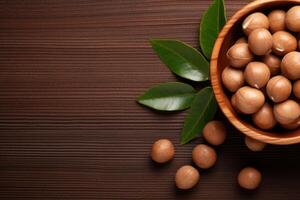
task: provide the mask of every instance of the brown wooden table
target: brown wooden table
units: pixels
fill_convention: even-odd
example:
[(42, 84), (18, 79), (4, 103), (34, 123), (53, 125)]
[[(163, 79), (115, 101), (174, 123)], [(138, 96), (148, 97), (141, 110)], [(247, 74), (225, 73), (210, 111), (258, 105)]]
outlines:
[[(229, 137), (226, 143), (218, 149), (218, 163), (213, 169), (201, 172), (201, 182), (193, 191), (181, 192), (176, 190), (173, 180), (176, 169), (182, 165), (191, 163), (191, 150), (201, 139), (181, 147), (178, 141), (185, 113), (163, 114), (151, 111), (138, 105), (135, 101), (136, 97), (153, 84), (176, 80), (153, 52), (148, 43), (148, 38), (177, 38), (197, 47), (197, 33), (200, 16), (209, 4), (210, 0), (51, 0), (0, 0), (0, 199), (29, 199), (33, 200), (62, 199), (212, 199), (300, 199), (299, 181), (300, 177), (300, 145), (286, 147), (270, 146), (262, 153), (252, 153), (245, 148), (242, 135), (228, 125)], [(177, 152), (174, 161), (164, 166), (158, 166), (151, 162), (148, 155), (152, 142), (159, 138), (170, 138), (175, 143)], [(241, 168), (249, 165), (259, 168), (263, 174), (263, 184), (256, 192), (246, 192), (236, 186), (236, 175)], [(226, 0), (229, 16), (248, 1), (234, 0)], [(221, 114), (217, 117), (224, 120)]]

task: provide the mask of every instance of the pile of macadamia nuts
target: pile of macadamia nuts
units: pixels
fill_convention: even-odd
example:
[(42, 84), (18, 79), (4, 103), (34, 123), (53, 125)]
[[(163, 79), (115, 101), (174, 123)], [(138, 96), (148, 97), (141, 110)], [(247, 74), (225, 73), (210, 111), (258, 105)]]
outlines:
[(232, 95), (231, 100), (232, 107), (239, 113), (243, 114), (252, 115), (252, 122), (259, 128), (263, 130), (268, 130), (274, 128), (277, 123), (285, 129), (292, 130), (299, 128), (300, 124), (300, 46), (300, 6), (295, 6), (286, 11), (282, 10), (272, 10), (267, 17), (264, 13), (258, 12), (254, 13), (245, 18), (242, 24), (242, 28), (245, 36), (237, 40), (235, 44), (228, 49), (227, 56), (230, 66), (226, 67), (222, 72), (222, 80), (223, 84)]
[[(184, 165), (178, 169), (175, 175), (175, 183), (177, 187), (182, 190), (185, 190), (193, 188), (199, 182), (200, 178), (199, 168), (201, 172), (212, 167), (216, 164), (217, 160), (217, 153), (213, 146), (218, 146), (224, 143), (226, 139), (227, 133), (225, 126), (223, 122), (214, 120), (207, 123), (203, 130), (203, 137), (209, 145), (205, 144), (199, 144), (192, 149), (191, 157), (195, 166), (189, 165)], [(173, 144), (170, 140), (166, 139), (160, 139), (153, 143), (151, 151), (151, 156), (152, 160), (159, 164), (163, 164), (168, 162), (172, 160), (175, 154), (175, 148)], [(245, 189), (251, 190), (255, 189), (260, 185), (262, 177), (261, 173), (256, 169), (252, 167), (246, 167), (241, 170), (237, 176), (237, 181), (240, 186)], [(265, 143), (262, 143), (256, 140), (246, 137), (245, 140), (246, 146), (252, 151), (261, 151), (265, 148)]]

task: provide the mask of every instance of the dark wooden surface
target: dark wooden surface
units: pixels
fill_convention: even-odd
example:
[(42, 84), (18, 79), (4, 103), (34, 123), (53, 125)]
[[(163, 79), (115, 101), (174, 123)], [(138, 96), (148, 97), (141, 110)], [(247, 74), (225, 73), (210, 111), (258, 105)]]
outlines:
[[(181, 192), (176, 190), (173, 180), (176, 169), (182, 165), (191, 163), (191, 150), (201, 139), (181, 147), (178, 141), (185, 113), (161, 114), (149, 110), (136, 104), (135, 98), (153, 84), (176, 80), (153, 53), (148, 43), (148, 38), (177, 38), (197, 47), (197, 30), (200, 17), (210, 2), (209, 0), (72, 0), (0, 0), (0, 199), (8, 200), (13, 199), (73, 199), (248, 199), (299, 199), (300, 160), (300, 146), (278, 147), (270, 146), (262, 153), (252, 153), (245, 148), (242, 135), (228, 125), (229, 133), (228, 142), (218, 149), (218, 163), (213, 169), (201, 172), (201, 182), (193, 191)], [(151, 162), (148, 155), (152, 142), (159, 138), (170, 138), (176, 146), (176, 157), (169, 165), (158, 166)], [(240, 168), (249, 165), (259, 168), (263, 174), (262, 188), (250, 193), (239, 189), (236, 184), (236, 176)], [(228, 16), (248, 1), (227, 0)], [(223, 119), (220, 113), (218, 118)]]

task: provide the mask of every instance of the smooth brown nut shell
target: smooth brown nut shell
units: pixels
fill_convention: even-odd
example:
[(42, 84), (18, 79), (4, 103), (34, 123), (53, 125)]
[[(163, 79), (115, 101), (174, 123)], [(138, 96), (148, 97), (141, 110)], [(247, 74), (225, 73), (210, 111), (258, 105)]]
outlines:
[(271, 33), (266, 29), (262, 28), (258, 28), (260, 29), (256, 29), (251, 32), (248, 38), (248, 42), (250, 50), (256, 55), (262, 56), (267, 54), (270, 53), (273, 45), (273, 41)]
[(295, 6), (293, 7), (287, 11), (286, 16), (285, 23), (286, 21), (286, 27), (291, 31), (296, 32), (300, 32), (300, 6)]
[(271, 78), (267, 84), (266, 90), (269, 97), (273, 102), (281, 102), (287, 100), (291, 94), (292, 90), (292, 85), (290, 81), (288, 79), (281, 75), (278, 75), (272, 78)]
[(298, 119), (300, 115), (300, 107), (298, 103), (296, 101), (292, 100), (288, 100), (278, 104), (275, 104), (274, 109), (274, 115), (276, 120), (281, 124), (288, 124), (292, 123)]
[(279, 31), (275, 33), (274, 33), (272, 37), (273, 37), (273, 48), (272, 48), (274, 53), (280, 56), (283, 56), (290, 52), (295, 51), (297, 48), (297, 40), (293, 35), (288, 32), (283, 31)]
[(252, 120), (256, 126), (264, 130), (268, 130), (273, 128), (276, 124), (277, 122), (275, 118), (273, 113), (273, 109), (271, 105), (267, 103), (265, 103), (261, 109), (256, 113), (252, 115)]
[(248, 42), (246, 37), (242, 37), (238, 39), (235, 43), (236, 44), (244, 43), (247, 44)]
[(263, 105), (265, 101), (265, 98), (263, 93), (259, 90), (248, 86), (244, 86), (237, 91), (235, 95), (236, 95), (236, 105), (239, 111), (240, 111), (245, 114), (252, 114), (257, 112)]
[(255, 189), (260, 185), (262, 177), (261, 173), (256, 169), (251, 167), (247, 167), (243, 169), (242, 169), (239, 174), (238, 177), (238, 182), (241, 187), (245, 189), (251, 190)]
[(290, 130), (294, 130), (300, 127), (300, 118), (295, 121), (289, 124), (281, 125), (283, 128)]
[(276, 56), (272, 54), (268, 54), (263, 57), (262, 61), (268, 66), (272, 76), (276, 75), (280, 73), (281, 61), (281, 59), (280, 59)]
[(193, 161), (198, 167), (203, 169), (207, 169), (211, 167), (215, 164), (217, 159), (217, 155), (215, 151), (212, 147), (208, 147), (210, 146), (204, 144), (200, 144), (195, 147), (192, 152), (192, 157)]
[(243, 71), (240, 70), (235, 68), (227, 67), (223, 70), (222, 75), (222, 81), (224, 85), (228, 90), (232, 92), (236, 92), (238, 89), (244, 85), (244, 78)]
[(270, 25), (270, 30), (273, 34), (274, 33), (278, 31), (282, 31), (285, 30), (285, 20), (286, 12), (282, 10), (275, 10), (271, 12), (270, 12), (268, 16), (269, 21)]
[(185, 165), (178, 169), (175, 176), (175, 180), (176, 186), (180, 189), (185, 190), (190, 189), (195, 186), (198, 182), (200, 178), (200, 174), (199, 174), (198, 170), (193, 167), (189, 165)]
[(281, 70), (284, 76), (291, 80), (295, 80), (300, 79), (300, 52), (294, 52), (296, 51), (292, 52), (291, 52), (285, 55), (282, 61), (281, 66)]
[(256, 29), (261, 28), (269, 29), (269, 21), (267, 16), (260, 12), (250, 14), (243, 22), (242, 25), (243, 30), (246, 35), (249, 35), (252, 31)]
[(153, 161), (157, 162), (158, 163), (165, 163), (169, 161), (174, 157), (175, 151), (174, 146), (170, 140), (166, 139), (161, 139), (157, 141), (156, 141), (152, 146), (151, 156)]
[(261, 62), (250, 62), (246, 67), (244, 73), (244, 77), (246, 81), (249, 85), (258, 89), (263, 87), (266, 85), (270, 78), (271, 74), (269, 69), (267, 65)]
[(251, 138), (247, 136), (245, 138), (245, 143), (249, 150), (250, 149), (252, 151), (257, 152), (261, 151), (265, 148), (266, 144), (266, 143), (261, 142), (257, 140)]
[(300, 80), (299, 80), (295, 82), (293, 86), (293, 92), (295, 96), (299, 99), (300, 99)]
[(214, 120), (215, 121), (211, 121), (206, 124), (203, 130), (203, 136), (206, 141), (212, 145), (216, 145), (215, 146), (223, 144), (226, 138), (227, 132), (226, 133), (226, 128), (223, 122)]
[(231, 66), (237, 68), (242, 68), (246, 66), (247, 64), (253, 60), (253, 55), (250, 50), (247, 43), (240, 43), (240, 44), (236, 44), (231, 47), (228, 51), (227, 53), (227, 57)]

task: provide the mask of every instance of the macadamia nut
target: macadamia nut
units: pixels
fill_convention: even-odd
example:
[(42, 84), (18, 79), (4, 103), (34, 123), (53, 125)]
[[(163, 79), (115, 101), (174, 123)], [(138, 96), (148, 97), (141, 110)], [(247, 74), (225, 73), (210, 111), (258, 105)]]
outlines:
[(295, 80), (300, 79), (300, 52), (293, 51), (285, 55), (282, 61), (281, 66), (281, 70), (284, 76), (291, 80)]
[(288, 79), (281, 75), (274, 76), (276, 77), (271, 78), (266, 87), (267, 93), (269, 97), (272, 101), (276, 103), (284, 101), (288, 99), (291, 93), (292, 89), (292, 85), (290, 81)]
[(267, 65), (261, 62), (250, 62), (246, 67), (244, 72), (244, 76), (246, 81), (249, 85), (258, 89), (263, 87), (266, 85), (270, 78), (271, 74), (269, 69)]
[(285, 22), (286, 12), (282, 10), (275, 10), (271, 12), (270, 12), (268, 16), (269, 21), (270, 25), (270, 29), (272, 33), (285, 30)]
[(196, 185), (199, 181), (200, 177), (198, 170), (193, 167), (189, 165), (185, 165), (178, 169), (175, 176), (175, 180), (176, 186), (180, 189), (185, 190), (190, 189)]
[[(273, 45), (273, 41), (271, 33), (266, 29), (262, 28), (258, 29), (256, 29), (251, 32), (248, 39), (249, 48), (255, 55), (262, 56), (267, 54), (270, 53)], [(297, 42), (296, 45), (297, 47)]]
[(244, 85), (244, 78), (243, 71), (240, 70), (235, 68), (227, 67), (223, 70), (222, 75), (222, 80), (224, 85), (228, 90), (232, 92), (236, 92), (238, 89)]
[(295, 6), (293, 7), (287, 11), (286, 18), (285, 23), (286, 21), (286, 25), (288, 29), (294, 32), (300, 32), (300, 6)]
[(255, 189), (260, 185), (262, 177), (260, 172), (256, 169), (251, 167), (248, 167), (241, 170), (238, 176), (238, 182), (241, 187), (245, 189), (251, 190)]
[(244, 68), (247, 64), (253, 60), (253, 55), (250, 50), (247, 43), (241, 43), (240, 44), (236, 44), (231, 47), (228, 51), (227, 53), (227, 57), (231, 66), (237, 68)]
[(165, 163), (169, 161), (174, 157), (175, 151), (174, 147), (171, 141), (167, 139), (161, 139), (157, 141), (152, 145), (152, 147), (151, 156), (153, 161), (157, 162), (158, 163)]
[(260, 90), (252, 88), (248, 86), (244, 86), (237, 91), (235, 95), (236, 101), (236, 103), (238, 110), (245, 114), (252, 114), (257, 112), (262, 107), (265, 102), (265, 98), (263, 93)]
[(298, 103), (292, 100), (287, 100), (274, 106), (274, 115), (276, 119), (279, 123), (284, 125), (292, 123), (298, 119), (300, 115), (300, 107)]
[(285, 31), (279, 31), (275, 33), (274, 33), (272, 37), (273, 37), (273, 52), (278, 55), (281, 56), (287, 55), (286, 54), (296, 50), (298, 45), (297, 46), (297, 41), (295, 37), (291, 34)]
[(242, 27), (245, 34), (248, 35), (254, 30), (259, 28), (263, 28), (268, 29), (269, 27), (269, 20), (267, 16), (260, 12), (256, 12), (256, 13), (251, 14), (247, 17), (246, 18), (243, 22)]

